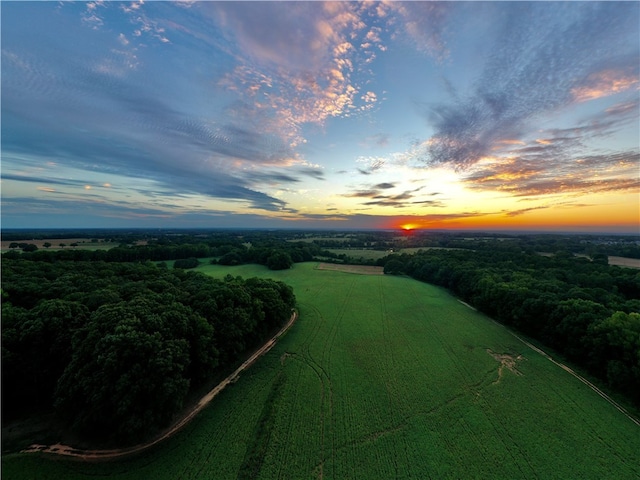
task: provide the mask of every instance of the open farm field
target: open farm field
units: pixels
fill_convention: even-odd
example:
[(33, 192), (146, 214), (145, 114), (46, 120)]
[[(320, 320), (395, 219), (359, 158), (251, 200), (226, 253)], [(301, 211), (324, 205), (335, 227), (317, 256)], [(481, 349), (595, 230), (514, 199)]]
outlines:
[[(108, 249), (119, 246), (118, 243), (100, 241), (98, 242), (93, 242), (88, 238), (71, 238), (57, 239), (41, 239), (12, 241), (2, 241), (0, 244), (0, 250), (3, 252), (10, 251), (9, 245), (12, 243), (20, 243), (35, 244), (40, 249), (46, 250), (75, 249), (95, 250), (104, 249)], [(52, 244), (48, 248), (43, 245), (46, 243)], [(71, 244), (78, 244), (72, 247)], [(64, 246), (60, 246), (62, 243)]]
[[(623, 267), (630, 268), (640, 269), (640, 259), (631, 258), (625, 257), (613, 256), (609, 256), (608, 261), (609, 265), (614, 265)], [(552, 256), (555, 254), (543, 252), (539, 252), (539, 255), (546, 256)], [(588, 256), (583, 254), (575, 254), (576, 257), (588, 258)]]
[(397, 248), (392, 251), (386, 250), (377, 250), (362, 248), (364, 249), (350, 248), (341, 249), (331, 248), (326, 250), (339, 255), (343, 254), (356, 260), (361, 258), (365, 260), (377, 260), (386, 256), (392, 253), (399, 254), (414, 254), (422, 249), (424, 251), (432, 249), (445, 249), (441, 247), (413, 247), (409, 248)]
[(263, 276), (292, 284), (298, 301), (299, 319), (275, 347), (225, 390), (176, 436), (136, 458), (105, 463), (89, 463), (22, 454), (2, 457), (3, 479), (84, 479), (102, 477), (121, 479), (296, 479), (489, 478), (493, 479), (602, 478), (631, 479), (640, 477), (640, 428), (590, 388), (488, 318), (466, 306), (441, 289), (405, 277), (361, 275), (317, 269), (317, 263), (309, 262), (278, 272), (256, 264), (231, 267), (204, 264), (197, 269), (213, 276)]
[(615, 265), (629, 268), (633, 268), (640, 269), (640, 259), (613, 256), (609, 256), (608, 259), (610, 265)]
[(343, 272), (348, 273), (352, 273), (370, 275), (384, 275), (383, 267), (374, 266), (358, 265), (337, 264), (327, 263), (319, 263), (317, 268), (320, 270), (327, 270)]

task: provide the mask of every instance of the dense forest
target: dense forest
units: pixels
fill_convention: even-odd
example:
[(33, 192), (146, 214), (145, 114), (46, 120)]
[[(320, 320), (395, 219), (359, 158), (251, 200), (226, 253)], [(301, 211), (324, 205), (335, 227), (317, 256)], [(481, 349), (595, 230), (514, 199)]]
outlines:
[(281, 282), (227, 276), (224, 280), (216, 280), (202, 274), (158, 266), (150, 262), (135, 263), (63, 261), (36, 262), (25, 258), (2, 258), (2, 406), (3, 422), (15, 417), (55, 409), (57, 416), (82, 437), (95, 442), (125, 444), (140, 440), (168, 424), (183, 405), (188, 393), (201, 386), (219, 371), (236, 361), (243, 352), (259, 344), (290, 318), (295, 299), (292, 289)]
[(607, 265), (607, 255), (595, 254), (590, 258), (575, 257), (564, 248), (551, 256), (542, 256), (530, 250), (523, 250), (519, 243), (477, 241), (473, 249), (432, 250), (420, 251), (414, 255), (392, 254), (380, 260), (379, 264), (384, 265), (385, 273), (409, 275), (416, 279), (445, 287), (487, 315), (551, 347), (607, 383), (612, 388), (626, 395), (640, 408), (640, 271)]

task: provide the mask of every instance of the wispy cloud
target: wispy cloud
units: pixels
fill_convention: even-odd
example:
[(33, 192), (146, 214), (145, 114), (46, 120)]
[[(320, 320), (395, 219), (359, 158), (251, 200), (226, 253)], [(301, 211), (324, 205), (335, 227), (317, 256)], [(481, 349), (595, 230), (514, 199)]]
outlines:
[(354, 198), (366, 200), (360, 205), (369, 206), (374, 206), (400, 208), (414, 207), (418, 205), (436, 207), (445, 207), (444, 203), (440, 200), (428, 199), (424, 197), (433, 197), (439, 193), (429, 193), (427, 194), (419, 193), (424, 187), (420, 187), (410, 190), (406, 190), (396, 193), (389, 193), (388, 191), (396, 188), (396, 184), (392, 183), (384, 182), (365, 189), (361, 189), (342, 194), (346, 198)]
[[(577, 101), (631, 88), (637, 84), (630, 77), (638, 75), (638, 47), (630, 48), (629, 38), (637, 34), (638, 4), (599, 2), (583, 4), (578, 9), (567, 3), (527, 2), (500, 4), (504, 14), (502, 22), (492, 26), (496, 32), (493, 54), (471, 93), (455, 102), (431, 106), (429, 118), (436, 132), (430, 140), (427, 161), (432, 164), (446, 163), (465, 169), (489, 154), (501, 140), (521, 137), (534, 119)], [(615, 68), (622, 64), (636, 66), (631, 70), (620, 72)]]
[[(378, 101), (378, 95), (355, 78), (368, 71), (368, 65), (374, 56), (373, 47), (381, 48), (382, 44), (375, 30), (368, 28), (361, 18), (369, 7), (363, 4), (347, 2), (268, 2), (256, 3), (248, 10), (243, 3), (223, 2), (210, 5), (215, 24), (223, 26), (229, 37), (238, 47), (236, 68), (221, 79), (220, 85), (250, 99), (249, 110), (251, 115), (257, 114), (269, 118), (272, 126), (292, 147), (306, 142), (300, 131), (304, 124), (323, 125), (328, 118), (347, 117), (373, 109)], [(366, 47), (358, 46), (359, 39), (366, 39)], [(265, 22), (266, 16), (272, 20)]]
[(637, 69), (626, 67), (623, 71), (613, 68), (595, 72), (589, 75), (585, 83), (572, 89), (572, 93), (576, 102), (581, 102), (601, 98), (630, 90), (637, 90), (640, 86)]
[(35, 183), (42, 184), (52, 185), (71, 186), (77, 186), (84, 187), (88, 183), (87, 181), (68, 179), (63, 179), (51, 177), (37, 177), (31, 176), (19, 175), (8, 173), (3, 173), (1, 177), (4, 180), (11, 180), (21, 182)]
[[(21, 53), (25, 45), (10, 44), (3, 49), (3, 154), (4, 172), (11, 172), (13, 158), (28, 155), (43, 162), (53, 159), (64, 165), (94, 172), (111, 173), (154, 180), (168, 193), (190, 192), (217, 198), (244, 201), (254, 208), (277, 210), (285, 207), (285, 202), (261, 191), (270, 185), (298, 182), (301, 176), (323, 179), (322, 169), (306, 167), (277, 135), (262, 131), (255, 123), (229, 117), (222, 122), (214, 118), (194, 116), (192, 112), (183, 111), (180, 105), (155, 92), (147, 84), (144, 88), (110, 68), (93, 68), (95, 62), (87, 56), (70, 55), (68, 49), (49, 45), (45, 56), (37, 57)], [(113, 37), (113, 45), (126, 46), (128, 40), (124, 34)], [(102, 8), (97, 4), (89, 10)]]
[(357, 167), (358, 172), (363, 175), (369, 175), (380, 170), (384, 168), (388, 161), (388, 159), (383, 157), (359, 157), (355, 163), (364, 165), (364, 167)]
[(446, 41), (445, 34), (449, 18), (455, 8), (455, 2), (399, 2), (388, 1), (380, 3), (378, 14), (383, 18), (392, 13), (400, 17), (391, 20), (391, 24), (407, 37), (417, 49), (439, 60), (444, 60), (449, 53)]
[[(562, 158), (555, 160), (553, 155), (548, 155), (547, 147), (541, 146), (527, 156), (507, 159), (497, 159), (478, 165), (463, 180), (469, 189), (476, 190), (484, 190), (505, 192), (515, 196), (533, 196), (557, 194), (576, 194), (599, 193), (617, 191), (640, 191), (640, 180), (637, 176), (640, 166), (640, 154), (635, 152), (582, 156), (569, 160)], [(553, 146), (548, 149), (553, 152)]]
[(617, 104), (600, 113), (588, 116), (580, 123), (570, 128), (554, 128), (540, 132), (540, 137), (528, 142), (507, 143), (494, 150), (494, 155), (486, 157), (468, 170), (462, 178), (469, 189), (477, 190), (501, 191), (516, 196), (563, 194), (579, 194), (640, 190), (640, 181), (637, 174), (640, 169), (640, 143), (637, 148), (603, 151), (598, 151), (586, 146), (594, 138), (610, 138), (620, 127), (631, 122), (638, 122), (638, 110), (640, 102), (636, 100)]

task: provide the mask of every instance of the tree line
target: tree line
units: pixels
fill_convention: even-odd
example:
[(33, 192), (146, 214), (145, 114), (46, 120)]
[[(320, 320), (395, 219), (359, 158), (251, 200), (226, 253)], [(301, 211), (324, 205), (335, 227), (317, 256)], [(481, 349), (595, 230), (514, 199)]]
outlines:
[[(228, 237), (222, 240), (211, 240), (207, 242), (189, 237), (180, 239), (166, 240), (152, 240), (146, 245), (121, 245), (108, 249), (81, 249), (39, 250), (34, 244), (26, 244), (22, 251), (12, 250), (3, 254), (3, 258), (13, 259), (24, 258), (34, 261), (51, 263), (60, 261), (85, 262), (133, 262), (148, 261), (190, 260), (178, 263), (178, 268), (192, 268), (197, 265), (192, 259), (213, 257), (212, 263), (219, 263), (223, 265), (235, 265), (253, 263), (264, 265), (273, 270), (288, 269), (295, 263), (310, 261), (318, 257), (333, 259), (339, 257), (335, 253), (324, 250), (318, 245), (302, 242), (291, 242), (274, 238), (255, 237), (251, 243), (237, 238)], [(184, 243), (185, 240), (198, 241), (198, 243)]]
[(65, 261), (35, 262), (25, 258), (14, 259), (2, 257), (2, 412), (4, 420), (52, 410), (65, 425), (89, 441), (122, 445), (138, 441), (167, 425), (182, 408), (187, 395), (207, 383), (222, 369), (229, 368), (246, 351), (262, 342), (289, 319), (295, 304), (295, 296), (290, 286), (278, 281), (228, 276), (220, 281), (200, 273), (162, 268), (150, 262), (133, 263)]
[(476, 250), (435, 250), (421, 251), (414, 255), (390, 255), (380, 260), (387, 273), (408, 275), (419, 280), (443, 286), (487, 315), (524, 333), (561, 353), (632, 400), (636, 406), (640, 406), (640, 271), (607, 265), (606, 259), (596, 255), (591, 259), (574, 257), (564, 249), (550, 257), (542, 256), (509, 243), (491, 242), (484, 245), (476, 244)]

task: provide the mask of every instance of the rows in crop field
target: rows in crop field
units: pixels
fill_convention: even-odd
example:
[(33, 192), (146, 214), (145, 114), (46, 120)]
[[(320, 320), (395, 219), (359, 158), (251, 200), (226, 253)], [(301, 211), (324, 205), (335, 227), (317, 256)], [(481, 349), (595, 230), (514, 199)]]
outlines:
[[(190, 431), (181, 432), (185, 447), (181, 449), (180, 469), (173, 478), (195, 479), (202, 478), (228, 478), (235, 477), (246, 455), (250, 442), (238, 442), (238, 437), (253, 438), (262, 411), (272, 389), (275, 375), (270, 370), (256, 371), (258, 372), (245, 373), (237, 383), (230, 386), (206, 409), (199, 415)], [(171, 465), (167, 465), (166, 476), (174, 469)]]
[[(403, 342), (409, 355), (403, 357), (406, 362), (402, 367), (411, 373), (411, 362), (415, 361), (417, 369), (413, 370), (415, 377), (414, 388), (407, 390), (407, 396), (411, 401), (403, 404), (406, 415), (404, 422), (408, 427), (420, 425), (439, 449), (440, 455), (422, 467), (439, 475), (447, 471), (440, 468), (451, 463), (460, 464), (469, 461), (478, 462), (473, 451), (483, 451), (483, 440), (465, 415), (469, 410), (475, 415), (480, 415), (483, 424), (489, 423), (485, 407), (479, 408), (478, 403), (483, 403), (478, 390), (488, 383), (492, 369), (487, 370), (485, 362), (469, 362), (476, 347), (462, 348), (450, 334), (456, 332), (461, 326), (450, 305), (441, 306), (437, 302), (432, 304), (428, 301), (418, 310), (415, 302), (404, 304), (417, 309), (412, 313), (404, 311), (404, 318), (421, 323), (422, 331), (415, 322), (409, 336), (403, 328), (396, 329), (402, 334)], [(497, 433), (498, 447), (506, 451), (499, 426), (491, 425), (490, 429)], [(426, 448), (426, 444), (418, 442), (419, 448)], [(420, 292), (412, 291), (410, 295), (414, 297)], [(422, 334), (421, 342), (414, 341)]]
[(336, 349), (335, 376), (339, 382), (336, 388), (336, 418), (335, 427), (336, 447), (334, 468), (337, 476), (353, 476), (352, 468), (356, 464), (361, 472), (376, 472), (387, 477), (395, 476), (399, 459), (402, 464), (403, 442), (393, 444), (391, 450), (381, 451), (379, 447), (386, 437), (392, 436), (398, 432), (394, 414), (394, 402), (390, 393), (389, 367), (387, 363), (387, 351), (380, 297), (380, 278), (370, 278), (367, 283), (353, 293), (349, 308), (350, 316), (340, 335), (340, 348)]
[[(295, 330), (290, 337), (298, 339), (294, 346), (290, 341), (273, 350), (282, 352), (279, 358), (279, 369), (287, 372), (287, 377), (292, 380), (287, 382), (280, 397), (273, 429), (258, 478), (298, 478), (301, 471), (322, 473), (325, 451), (329, 452), (333, 451), (325, 445), (325, 431), (329, 426), (331, 402), (331, 380), (323, 360), (327, 358), (332, 342), (331, 332), (335, 337), (335, 326), (324, 317), (320, 310), (302, 300), (299, 304), (301, 315), (301, 323), (306, 327), (305, 334), (297, 336)], [(319, 282), (309, 287), (314, 298), (323, 298), (323, 283)]]
[(318, 279), (325, 279), (330, 282), (337, 278), (340, 288), (328, 288), (326, 292), (320, 291), (314, 292), (314, 299), (319, 308), (314, 308), (314, 314), (322, 320), (318, 327), (308, 339), (302, 342), (301, 349), (303, 358), (311, 368), (318, 370), (323, 381), (323, 395), (321, 401), (321, 443), (320, 459), (315, 470), (324, 475), (332, 476), (335, 472), (326, 470), (327, 465), (331, 466), (335, 464), (332, 457), (336, 449), (336, 432), (335, 387), (334, 378), (336, 374), (334, 359), (341, 354), (333, 347), (345, 321), (349, 322), (349, 313), (347, 309), (357, 278), (349, 275), (337, 277), (333, 274), (323, 276), (323, 271)]
[(278, 428), (274, 436), (275, 440), (270, 447), (270, 461), (261, 474), (262, 478), (291, 478), (292, 472), (309, 471), (322, 461), (322, 440), (326, 414), (325, 411), (330, 389), (328, 376), (321, 367), (308, 353), (310, 339), (316, 339), (321, 334), (323, 321), (322, 317), (315, 312), (304, 309), (308, 312), (305, 318), (312, 321), (309, 327), (309, 336), (302, 341), (297, 352), (286, 351), (280, 365), (291, 376), (295, 375), (296, 382), (288, 384), (282, 399), (283, 408), (279, 410)]
[[(598, 438), (597, 431), (605, 425), (589, 426), (590, 422), (598, 423), (597, 416), (586, 414), (593, 409), (585, 407), (584, 398), (575, 394), (575, 382), (557, 368), (554, 374), (563, 378), (558, 389), (547, 383), (548, 370), (533, 382), (528, 367), (524, 376), (517, 377), (507, 371), (501, 383), (482, 381), (482, 370), (471, 368), (481, 363), (482, 358), (476, 358), (472, 361), (461, 362), (465, 355), (463, 350), (453, 351), (456, 341), (448, 335), (443, 324), (438, 323), (435, 330), (449, 347), (446, 351), (451, 352), (451, 360), (460, 373), (461, 385), (466, 386), (465, 396), (461, 397), (458, 411), (464, 414), (459, 423), (470, 425), (470, 441), (474, 435), (482, 440), (481, 445), (491, 444), (493, 451), (504, 452), (503, 465), (495, 461), (486, 468), (516, 469), (519, 476), (531, 477), (546, 470), (551, 458), (561, 458), (548, 473), (557, 474), (563, 467), (568, 475), (575, 473), (575, 466), (567, 468), (572, 463), (567, 461), (573, 451), (566, 446), (582, 443), (593, 448), (593, 439)], [(546, 432), (553, 433), (552, 423), (558, 424), (557, 415), (565, 419), (561, 434), (564, 438), (554, 444), (554, 448), (539, 447), (549, 442)], [(514, 349), (527, 350), (527, 358), (537, 354), (522, 345), (515, 345), (502, 339), (497, 338), (492, 341), (509, 351)], [(521, 409), (511, 409), (512, 415), (503, 414), (515, 400), (520, 403)], [(463, 406), (462, 401), (467, 402), (475, 390), (476, 398), (472, 405)], [(540, 429), (540, 423), (545, 423), (547, 418), (553, 418), (548, 429)], [(539, 401), (526, 402), (539, 392), (541, 393)], [(621, 445), (617, 441), (614, 450), (620, 451)], [(549, 405), (548, 412), (540, 406)], [(477, 417), (474, 423), (467, 419)], [(521, 368), (526, 369), (528, 359)], [(626, 448), (627, 463), (630, 457)], [(472, 351), (482, 352), (482, 347)], [(482, 338), (480, 330), (477, 337)], [(479, 463), (474, 458), (474, 465)]]

